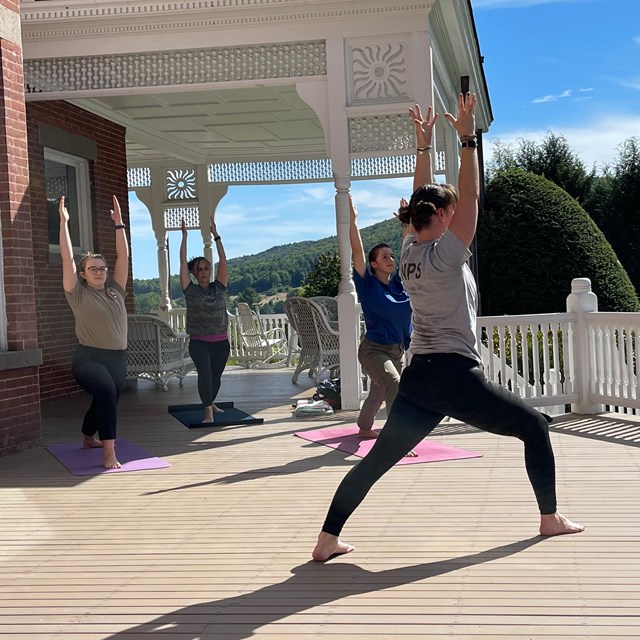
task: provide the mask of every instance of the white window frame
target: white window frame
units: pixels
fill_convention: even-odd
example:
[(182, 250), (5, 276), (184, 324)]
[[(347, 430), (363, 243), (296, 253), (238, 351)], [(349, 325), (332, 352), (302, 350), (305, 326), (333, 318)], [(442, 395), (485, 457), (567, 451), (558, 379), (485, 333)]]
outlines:
[[(73, 167), (76, 172), (76, 179), (78, 211), (69, 211), (71, 216), (78, 216), (79, 228), (79, 238), (80, 246), (73, 245), (74, 255), (93, 250), (92, 229), (92, 218), (90, 192), (89, 164), (86, 159), (49, 148), (44, 148), (44, 159)], [(49, 245), (49, 254), (60, 254), (60, 248), (58, 243)]]

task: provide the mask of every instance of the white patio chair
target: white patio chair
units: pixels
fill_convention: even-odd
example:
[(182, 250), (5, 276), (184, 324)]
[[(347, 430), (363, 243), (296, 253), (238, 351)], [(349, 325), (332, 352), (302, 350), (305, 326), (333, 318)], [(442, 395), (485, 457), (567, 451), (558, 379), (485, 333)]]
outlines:
[(252, 312), (248, 304), (244, 303), (238, 303), (236, 309), (236, 319), (240, 334), (242, 345), (241, 349), (246, 367), (266, 368), (285, 367), (287, 362), (288, 353), (287, 336), (282, 328), (275, 328), (265, 331), (258, 315)]
[(151, 380), (162, 386), (163, 390), (168, 391), (167, 381), (173, 377), (178, 377), (181, 386), (183, 379), (194, 367), (188, 352), (188, 336), (175, 333), (169, 324), (156, 316), (143, 314), (133, 314), (128, 316), (127, 378), (141, 378)]
[(284, 310), (290, 322), (297, 334), (300, 348), (299, 360), (291, 382), (296, 383), (300, 372), (309, 369), (309, 376), (314, 376), (317, 385), (323, 373), (328, 371), (331, 377), (336, 377), (340, 362), (339, 339), (339, 333), (332, 329), (326, 315), (321, 306), (309, 298), (293, 297), (284, 301)]

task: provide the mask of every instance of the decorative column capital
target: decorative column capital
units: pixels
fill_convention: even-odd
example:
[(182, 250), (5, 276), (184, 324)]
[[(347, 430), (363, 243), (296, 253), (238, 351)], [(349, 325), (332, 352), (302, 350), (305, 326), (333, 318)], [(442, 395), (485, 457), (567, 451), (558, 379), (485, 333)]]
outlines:
[(334, 184), (337, 192), (340, 193), (349, 192), (351, 184), (351, 177), (344, 175), (334, 175)]

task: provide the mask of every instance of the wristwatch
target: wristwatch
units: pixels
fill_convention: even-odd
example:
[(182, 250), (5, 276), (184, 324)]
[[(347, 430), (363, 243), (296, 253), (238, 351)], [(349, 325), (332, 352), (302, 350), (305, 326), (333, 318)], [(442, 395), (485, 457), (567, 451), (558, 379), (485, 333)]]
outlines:
[(477, 148), (477, 141), (474, 139), (469, 139), (462, 142), (461, 145), (462, 148), (468, 148), (473, 149)]

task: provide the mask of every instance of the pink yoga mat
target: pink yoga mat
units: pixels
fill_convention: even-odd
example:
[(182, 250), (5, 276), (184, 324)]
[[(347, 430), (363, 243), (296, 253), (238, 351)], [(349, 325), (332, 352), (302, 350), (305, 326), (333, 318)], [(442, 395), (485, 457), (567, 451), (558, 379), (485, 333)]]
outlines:
[[(375, 440), (369, 439), (361, 439), (357, 436), (358, 428), (355, 424), (313, 430), (296, 432), (294, 435), (306, 440), (320, 444), (352, 454), (362, 458), (366, 456), (374, 445)], [(481, 457), (480, 453), (461, 449), (431, 440), (425, 439), (416, 446), (414, 450), (419, 456), (415, 457), (405, 457), (396, 464), (412, 464)]]
[(74, 475), (92, 475), (164, 468), (172, 466), (163, 460), (150, 454), (133, 444), (121, 439), (116, 439), (116, 455), (122, 467), (118, 469), (104, 469), (103, 464), (103, 452), (101, 448), (83, 448), (80, 442), (47, 445), (47, 450)]

